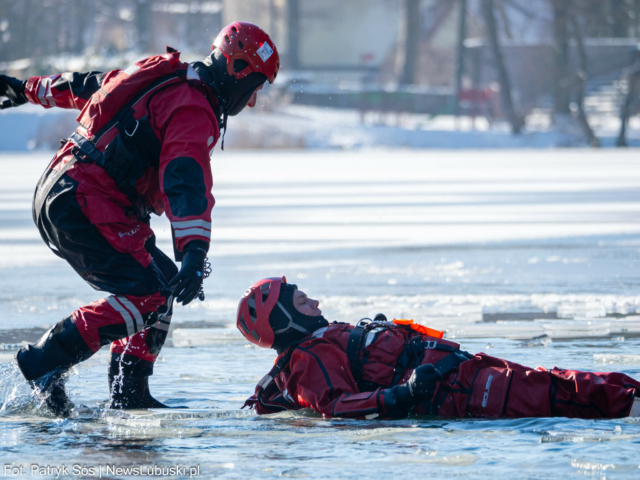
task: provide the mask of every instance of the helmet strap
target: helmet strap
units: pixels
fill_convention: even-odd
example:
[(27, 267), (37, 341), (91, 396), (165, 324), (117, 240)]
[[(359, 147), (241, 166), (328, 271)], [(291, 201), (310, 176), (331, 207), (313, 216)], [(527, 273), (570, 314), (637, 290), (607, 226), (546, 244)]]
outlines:
[(288, 319), (289, 321), (288, 325), (284, 328), (278, 330), (274, 330), (274, 334), (278, 335), (286, 332), (292, 329), (299, 331), (307, 335), (313, 333), (295, 322), (290, 314), (282, 304), (278, 300), (277, 305), (282, 311)]

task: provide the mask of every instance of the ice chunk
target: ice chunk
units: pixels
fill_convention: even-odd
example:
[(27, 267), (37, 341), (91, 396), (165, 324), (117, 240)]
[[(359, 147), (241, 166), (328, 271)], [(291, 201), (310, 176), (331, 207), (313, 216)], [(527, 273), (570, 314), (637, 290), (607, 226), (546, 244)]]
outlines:
[(579, 319), (581, 320), (566, 321), (540, 322), (544, 329), (544, 333), (551, 338), (561, 338), (565, 339), (591, 337), (601, 337), (610, 335), (610, 322), (596, 321), (589, 319)]
[(173, 342), (173, 346), (177, 348), (192, 347), (198, 347), (222, 344), (233, 342), (247, 342), (235, 328), (201, 328), (189, 329), (179, 328), (174, 330), (172, 336)]
[(604, 304), (600, 302), (586, 302), (582, 303), (564, 303), (559, 306), (557, 312), (557, 316), (560, 318), (595, 317), (605, 317), (607, 313), (607, 310)]
[(547, 334), (544, 334), (539, 336), (535, 337), (528, 341), (521, 344), (521, 346), (528, 347), (545, 347), (553, 341)]
[(630, 316), (625, 318), (617, 319), (609, 319), (610, 327), (610, 332), (613, 334), (636, 334), (640, 333), (640, 317), (636, 316)]
[(640, 355), (634, 354), (594, 354), (594, 363), (611, 364), (640, 364)]
[(500, 322), (495, 323), (484, 323), (478, 324), (453, 326), (447, 329), (447, 338), (504, 338), (520, 340), (526, 340), (541, 335), (545, 333), (543, 326), (534, 322), (510, 322), (506, 323)]

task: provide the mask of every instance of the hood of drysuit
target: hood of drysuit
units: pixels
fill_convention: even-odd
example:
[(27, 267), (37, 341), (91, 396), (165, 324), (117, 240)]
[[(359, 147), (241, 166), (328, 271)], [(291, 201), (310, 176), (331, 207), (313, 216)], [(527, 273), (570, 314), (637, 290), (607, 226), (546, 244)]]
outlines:
[(318, 316), (311, 316), (300, 313), (294, 306), (293, 297), (297, 286), (292, 284), (282, 283), (277, 303), (274, 307), (269, 316), (269, 322), (274, 334), (274, 341), (272, 346), (278, 353), (282, 353), (289, 344), (301, 340), (318, 329), (329, 325), (329, 323), (322, 315)]
[[(259, 72), (252, 72), (240, 79), (236, 79), (237, 76), (228, 74), (227, 59), (220, 50), (215, 50), (201, 62), (193, 62), (192, 66), (200, 76), (203, 81), (212, 89), (218, 100), (223, 114), (234, 116), (238, 114), (246, 107), (255, 91), (268, 80), (266, 75)], [(234, 72), (241, 72), (247, 67), (248, 63), (241, 59), (235, 59), (233, 68)]]

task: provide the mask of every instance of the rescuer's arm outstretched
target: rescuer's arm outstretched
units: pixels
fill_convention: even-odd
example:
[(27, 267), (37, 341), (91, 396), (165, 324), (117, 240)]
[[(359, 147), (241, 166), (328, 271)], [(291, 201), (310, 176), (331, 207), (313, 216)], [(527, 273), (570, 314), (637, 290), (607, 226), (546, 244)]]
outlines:
[(29, 78), (24, 85), (24, 93), (28, 102), (48, 108), (56, 107), (81, 110), (86, 104), (94, 93), (98, 91), (105, 80), (111, 76), (119, 74), (120, 69), (108, 72), (90, 72), (84, 73), (68, 72), (47, 76)]

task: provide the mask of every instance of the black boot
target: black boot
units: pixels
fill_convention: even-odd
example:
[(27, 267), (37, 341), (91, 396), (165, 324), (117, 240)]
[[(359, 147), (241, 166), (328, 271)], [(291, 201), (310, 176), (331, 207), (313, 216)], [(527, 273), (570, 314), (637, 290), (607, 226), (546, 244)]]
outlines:
[(69, 316), (45, 333), (37, 343), (20, 349), (16, 355), (16, 362), (23, 375), (37, 394), (42, 397), (52, 412), (57, 415), (67, 415), (71, 408), (72, 404), (67, 398), (64, 386), (64, 373), (72, 366), (90, 357), (93, 353), (89, 348)]
[(63, 368), (58, 370), (48, 373), (35, 380), (29, 381), (29, 384), (34, 391), (37, 397), (43, 400), (45, 404), (54, 415), (64, 417), (68, 417), (73, 407), (73, 403), (68, 398), (65, 388), (65, 380), (64, 375), (66, 372)]
[(149, 376), (153, 374), (153, 363), (131, 355), (112, 353), (109, 369), (109, 376), (110, 399), (108, 407), (114, 409), (124, 409), (171, 408), (152, 397), (149, 390)]

